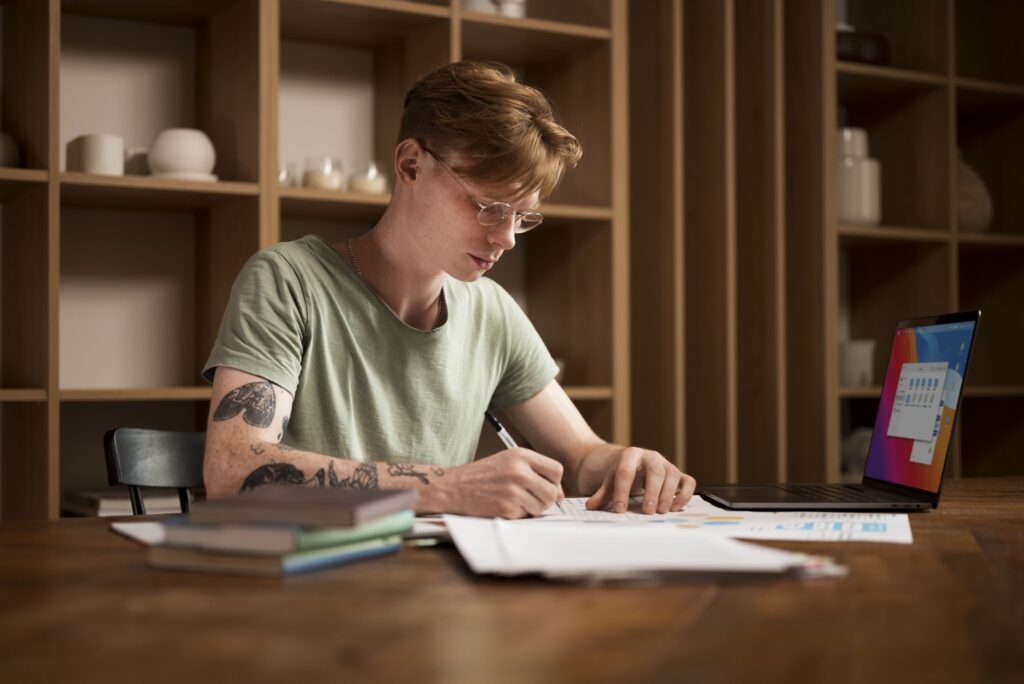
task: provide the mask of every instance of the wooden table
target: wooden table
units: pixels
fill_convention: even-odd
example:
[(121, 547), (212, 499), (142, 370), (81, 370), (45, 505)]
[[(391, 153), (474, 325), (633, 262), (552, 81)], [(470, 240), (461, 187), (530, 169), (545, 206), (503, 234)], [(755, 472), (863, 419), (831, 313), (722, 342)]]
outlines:
[(108, 530), (109, 520), (88, 519), (0, 524), (0, 682), (126, 681), (330, 682), (671, 681), (918, 682), (1024, 682), (1024, 478), (952, 481), (937, 512), (912, 514), (913, 546), (857, 543), (775, 544), (831, 555), (850, 567), (848, 578), (817, 580), (750, 580), (704, 579), (642, 586), (586, 586), (554, 584), (535, 579), (502, 579), (474, 577), (451, 548), (406, 548), (397, 556), (324, 572), (278, 580), (160, 571), (146, 567), (142, 548)]

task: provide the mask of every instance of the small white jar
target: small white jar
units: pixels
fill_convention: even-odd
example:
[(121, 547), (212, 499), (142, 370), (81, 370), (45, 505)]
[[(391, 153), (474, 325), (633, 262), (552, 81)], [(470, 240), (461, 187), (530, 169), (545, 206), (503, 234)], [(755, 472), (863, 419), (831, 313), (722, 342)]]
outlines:
[(878, 161), (868, 156), (868, 138), (866, 130), (855, 128), (841, 128), (839, 132), (839, 153), (837, 173), (838, 193), (838, 217), (840, 222), (873, 225), (879, 224), (881, 220), (881, 169)]
[(211, 176), (216, 160), (215, 149), (209, 137), (201, 129), (173, 128), (165, 130), (158, 134), (150, 148), (148, 155), (149, 169), (154, 176)]

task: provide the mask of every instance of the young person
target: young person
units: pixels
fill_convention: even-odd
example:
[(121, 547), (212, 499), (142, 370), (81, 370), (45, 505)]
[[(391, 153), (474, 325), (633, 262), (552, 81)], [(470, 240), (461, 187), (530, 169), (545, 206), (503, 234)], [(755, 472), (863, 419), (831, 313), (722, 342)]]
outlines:
[[(204, 471), (208, 495), (217, 496), (271, 484), (418, 489), (418, 511), (513, 518), (541, 514), (565, 491), (590, 496), (587, 507), (625, 511), (631, 491), (644, 491), (643, 512), (678, 510), (691, 498), (696, 482), (654, 451), (606, 443), (595, 435), (555, 379), (557, 369), (538, 334), (512, 298), (486, 274), (522, 233), (542, 223), (539, 205), (582, 154), (578, 141), (558, 123), (546, 98), (534, 88), (518, 83), (509, 68), (495, 63), (462, 60), (426, 74), (407, 94), (393, 166), (395, 181), (391, 201), (379, 222), (367, 233), (334, 246), (313, 235), (256, 254), (237, 276), (219, 334), (203, 374), (213, 382)], [(534, 448), (510, 448), (473, 461), (486, 409), (502, 409)]]

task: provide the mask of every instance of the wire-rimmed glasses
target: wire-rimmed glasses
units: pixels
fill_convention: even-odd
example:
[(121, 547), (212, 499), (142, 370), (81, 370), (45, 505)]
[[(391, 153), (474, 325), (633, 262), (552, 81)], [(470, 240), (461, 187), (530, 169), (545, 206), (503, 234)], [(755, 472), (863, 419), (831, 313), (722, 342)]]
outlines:
[(503, 202), (483, 202), (473, 194), (460, 177), (437, 155), (425, 147), (423, 149), (459, 184), (480, 210), (477, 216), (478, 222), (485, 227), (491, 227), (503, 224), (512, 216), (514, 233), (521, 234), (527, 232), (535, 228), (543, 222), (543, 213), (536, 211), (516, 212), (510, 204)]

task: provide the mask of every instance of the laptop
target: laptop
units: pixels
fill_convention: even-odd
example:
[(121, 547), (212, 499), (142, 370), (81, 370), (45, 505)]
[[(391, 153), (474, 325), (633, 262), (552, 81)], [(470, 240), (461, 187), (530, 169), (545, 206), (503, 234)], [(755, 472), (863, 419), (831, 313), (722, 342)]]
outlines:
[(981, 311), (968, 311), (903, 321), (898, 324), (892, 346), (864, 473), (860, 484), (795, 484), (703, 486), (697, 490), (704, 499), (725, 508), (744, 510), (790, 510), (899, 511), (931, 509), (937, 506), (971, 351)]

